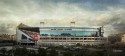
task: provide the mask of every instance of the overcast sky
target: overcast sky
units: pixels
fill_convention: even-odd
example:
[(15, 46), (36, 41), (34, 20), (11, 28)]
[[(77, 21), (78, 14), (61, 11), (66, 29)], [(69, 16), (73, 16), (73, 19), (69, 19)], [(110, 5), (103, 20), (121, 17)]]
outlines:
[(76, 22), (76, 26), (80, 26), (84, 27), (85, 26), (89, 27), (98, 26), (103, 26), (104, 24), (106, 31), (106, 35), (110, 33), (124, 32), (125, 30), (125, 0), (0, 0), (0, 33), (15, 33), (15, 29), (18, 24), (23, 23), (27, 25), (34, 26), (40, 26), (40, 22), (45, 22), (45, 26), (70, 26), (70, 22), (73, 21), (75, 21)]

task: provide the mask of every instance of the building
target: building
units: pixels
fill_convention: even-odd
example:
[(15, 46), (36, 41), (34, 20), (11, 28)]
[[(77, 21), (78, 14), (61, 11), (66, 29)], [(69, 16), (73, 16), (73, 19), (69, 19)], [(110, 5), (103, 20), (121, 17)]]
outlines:
[(125, 43), (125, 33), (121, 33), (121, 42), (124, 43)]
[(9, 34), (0, 34), (0, 41), (15, 41), (16, 39), (16, 35), (14, 34), (15, 35)]
[(104, 38), (103, 35), (104, 32), (103, 32), (101, 27), (97, 28), (81, 27), (30, 27), (23, 24), (20, 24), (17, 28), (17, 42), (20, 44), (31, 44), (31, 43), (33, 44), (45, 46), (52, 46), (67, 45), (73, 45), (77, 44), (86, 45), (95, 45), (104, 44), (106, 40), (105, 36)]
[[(17, 28), (16, 28), (16, 37), (17, 37), (17, 43), (21, 45), (34, 45), (37, 44), (38, 37), (39, 38), (40, 34), (39, 34), (39, 27), (30, 27), (21, 23), (19, 26), (17, 26)], [(36, 37), (36, 35), (38, 36)], [(34, 37), (35, 36), (35, 37)], [(37, 38), (37, 39), (36, 39)]]

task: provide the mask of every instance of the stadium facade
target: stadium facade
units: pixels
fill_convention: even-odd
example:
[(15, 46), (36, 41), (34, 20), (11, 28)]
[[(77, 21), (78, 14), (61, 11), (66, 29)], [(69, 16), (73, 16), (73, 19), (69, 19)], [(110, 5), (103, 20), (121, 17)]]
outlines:
[(16, 31), (17, 39), (18, 44), (23, 44), (28, 45), (33, 44), (45, 46), (52, 46), (67, 45), (73, 45), (77, 44), (86, 45), (95, 45), (104, 44), (106, 41), (106, 37), (103, 37), (103, 32), (104, 34), (102, 27), (97, 28), (81, 27), (30, 27), (23, 24), (21, 24), (17, 27)]

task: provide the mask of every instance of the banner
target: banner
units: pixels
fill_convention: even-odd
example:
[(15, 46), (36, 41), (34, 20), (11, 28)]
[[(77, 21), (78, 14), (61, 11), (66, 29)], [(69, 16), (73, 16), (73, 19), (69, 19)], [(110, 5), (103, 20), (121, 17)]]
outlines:
[(33, 36), (33, 40), (36, 41), (38, 41), (39, 34), (34, 34)]

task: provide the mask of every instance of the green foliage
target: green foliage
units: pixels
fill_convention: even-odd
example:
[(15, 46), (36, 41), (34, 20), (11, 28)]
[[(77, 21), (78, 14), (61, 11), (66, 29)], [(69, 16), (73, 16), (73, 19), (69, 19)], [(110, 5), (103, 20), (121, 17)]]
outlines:
[(77, 51), (75, 52), (75, 56), (85, 56), (85, 53), (82, 49), (81, 51)]
[(47, 56), (47, 53), (45, 49), (41, 48), (39, 48), (38, 51), (38, 56)]
[(14, 54), (14, 49), (9, 49), (11, 50), (8, 50), (7, 54), (8, 52), (8, 56), (13, 56)]
[(77, 43), (76, 46), (81, 47), (79, 46), (83, 46), (79, 43)]
[(7, 51), (7, 49), (6, 48), (2, 48), (1, 50), (0, 48), (0, 53), (4, 56), (6, 55)]
[(49, 51), (49, 55), (47, 56), (58, 56), (58, 52), (54, 49), (52, 49)]
[(28, 56), (37, 56), (37, 52), (36, 54), (35, 50), (29, 50), (28, 52)]
[(22, 47), (24, 48), (16, 48), (14, 52), (14, 55), (19, 56), (27, 56), (28, 52), (26, 48), (27, 47)]
[(108, 40), (111, 44), (115, 44), (116, 42), (120, 42), (121, 40), (121, 35), (117, 34), (112, 35), (108, 36)]
[(63, 55), (64, 56), (73, 56), (73, 52), (71, 51), (66, 51), (68, 52), (64, 52)]
[(28, 49), (24, 47), (22, 48), (16, 47), (18, 48), (15, 48), (8, 50), (5, 48), (1, 48), (0, 51), (0, 56), (60, 56), (58, 55), (66, 56), (125, 56), (124, 52), (125, 54), (125, 51), (121, 52), (115, 52), (111, 51), (114, 49), (103, 51), (102, 51), (99, 49), (82, 49), (76, 50), (78, 49), (74, 50), (68, 50), (62, 49), (64, 50), (60, 49), (52, 48), (48, 49), (38, 48), (38, 50), (34, 49)]

